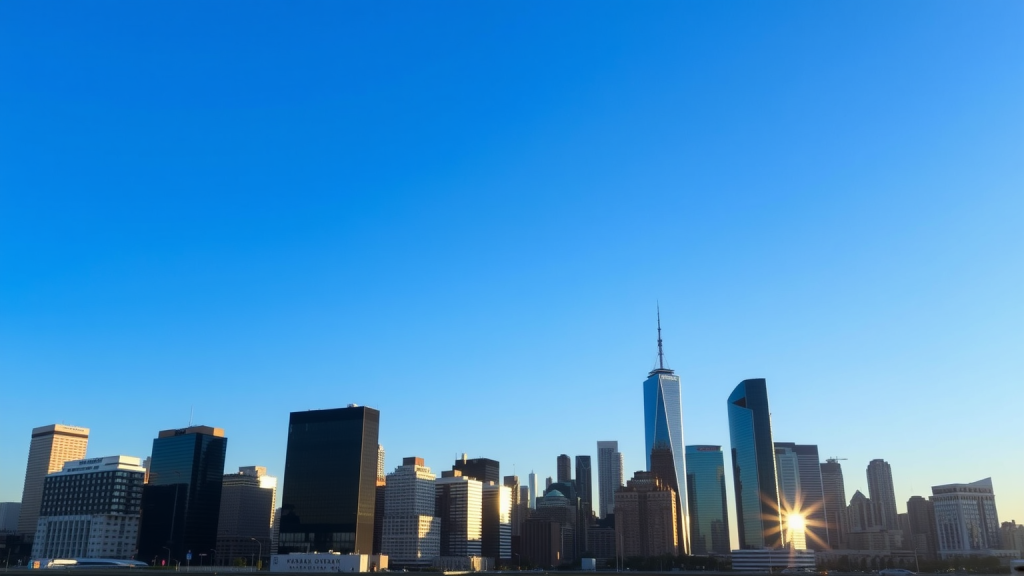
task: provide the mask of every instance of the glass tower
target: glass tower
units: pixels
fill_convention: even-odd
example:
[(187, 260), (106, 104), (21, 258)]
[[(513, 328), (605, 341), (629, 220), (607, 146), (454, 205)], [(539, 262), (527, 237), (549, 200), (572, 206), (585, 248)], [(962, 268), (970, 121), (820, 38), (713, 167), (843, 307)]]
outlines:
[(826, 520), (822, 475), (817, 446), (791, 443), (775, 442), (775, 447), (778, 487), (781, 510), (784, 518), (789, 513), (799, 514), (804, 520), (804, 531), (805, 548), (816, 550), (826, 550), (829, 545), (828, 526)]
[(686, 459), (688, 506), (690, 532), (691, 554), (702, 555), (713, 553), (727, 554), (731, 551), (727, 508), (723, 451), (720, 446), (698, 445), (686, 446)]
[(222, 429), (205, 426), (195, 426), (182, 429), (160, 431), (153, 444), (148, 484), (143, 487), (138, 559), (149, 561), (156, 558), (182, 563), (186, 562), (186, 554), (191, 550), (194, 554), (207, 553), (216, 548), (227, 440)]
[(346, 408), (292, 412), (290, 416), (283, 489), (278, 553), (309, 552), (329, 552), (369, 554), (372, 550), (378, 450), (379, 410), (352, 405)]
[(675, 490), (677, 498), (677, 528), (680, 553), (689, 554), (689, 522), (686, 516), (686, 476), (682, 426), (680, 380), (672, 370), (664, 367), (659, 311), (658, 327), (659, 366), (650, 372), (643, 385), (644, 399), (646, 459), (647, 470), (654, 473)]
[(587, 502), (587, 511), (592, 510), (593, 499), (592, 488), (591, 455), (578, 455), (575, 457), (576, 473), (576, 486), (581, 502)]
[(766, 383), (765, 379), (749, 379), (739, 383), (728, 399), (728, 415), (730, 432), (739, 549), (782, 547), (781, 523), (774, 449)]

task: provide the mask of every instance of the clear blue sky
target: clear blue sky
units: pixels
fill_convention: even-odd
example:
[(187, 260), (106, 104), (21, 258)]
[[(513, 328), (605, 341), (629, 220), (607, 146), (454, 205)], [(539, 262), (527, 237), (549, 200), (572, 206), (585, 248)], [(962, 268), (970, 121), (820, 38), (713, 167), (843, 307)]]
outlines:
[(843, 456), (848, 496), (866, 486), (864, 469), (872, 457), (891, 462), (899, 504), (934, 485), (993, 477), (1000, 519), (1024, 521), (1020, 443), (1024, 383), (1024, 2), (953, 2), (57, 2), (7, 1), (0, 4), (0, 500), (19, 500), (31, 427), (60, 422), (92, 428), (89, 455), (147, 455), (157, 431), (197, 422), (227, 429), (229, 467), (259, 464), (282, 476), (288, 412), (356, 403), (379, 407), (388, 469), (417, 454), (439, 473), (461, 452), (501, 460), (503, 473), (554, 475), (557, 454), (596, 454), (596, 440), (618, 439), (630, 472), (643, 466), (641, 383), (656, 360), (654, 306), (660, 300), (668, 363), (682, 376), (686, 442), (728, 445), (726, 396), (743, 378), (767, 377), (777, 440), (819, 444), (822, 456)]

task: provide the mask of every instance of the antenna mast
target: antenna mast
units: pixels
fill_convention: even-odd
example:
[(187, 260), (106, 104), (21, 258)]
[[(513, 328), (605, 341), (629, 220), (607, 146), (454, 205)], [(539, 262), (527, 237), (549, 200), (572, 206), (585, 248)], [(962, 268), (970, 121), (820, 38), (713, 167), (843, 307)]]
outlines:
[(657, 315), (658, 337), (658, 347), (659, 369), (664, 369), (663, 358), (662, 339), (661, 335), (660, 316), (660, 302), (657, 306)]

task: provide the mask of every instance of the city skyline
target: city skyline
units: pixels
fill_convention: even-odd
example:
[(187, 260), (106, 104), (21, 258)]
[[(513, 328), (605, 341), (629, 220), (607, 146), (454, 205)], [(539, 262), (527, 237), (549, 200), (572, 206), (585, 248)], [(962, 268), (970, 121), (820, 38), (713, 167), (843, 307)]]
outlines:
[[(879, 458), (870, 461), (867, 467), (867, 485), (871, 485), (873, 478), (877, 478), (881, 473), (886, 487), (884, 490), (890, 490), (893, 484), (891, 474), (891, 469), (888, 462), (883, 459)], [(454, 470), (466, 465), (467, 461), (470, 465), (478, 467), (481, 473), (486, 469), (488, 474), (492, 476), (501, 473), (496, 467), (497, 463), (493, 459), (483, 458), (468, 459), (468, 455), (463, 453), (460, 458), (456, 459), (455, 464), (451, 469)], [(736, 529), (732, 524), (739, 524), (742, 520), (736, 516), (735, 508), (731, 500), (727, 506), (730, 519), (730, 540), (733, 548), (739, 548), (739, 542)], [(202, 425), (190, 426), (186, 428), (161, 431), (160, 438), (171, 435), (178, 434), (187, 433), (191, 434), (195, 431), (211, 431), (216, 430)], [(812, 454), (817, 454), (817, 446), (800, 446), (789, 443), (772, 442), (773, 451), (777, 458), (780, 451), (794, 446), (798, 450), (805, 449), (810, 449)], [(779, 509), (785, 508), (783, 502), (787, 499), (783, 497), (783, 476), (781, 469), (777, 468), (777, 463), (772, 458), (772, 472), (779, 474), (777, 488), (780, 500), (779, 503)], [(734, 403), (733, 398), (745, 397), (749, 390), (740, 393), (740, 390), (752, 383), (758, 382), (758, 380), (745, 380), (736, 387), (730, 400), (730, 404)], [(883, 514), (879, 505), (875, 503), (872, 508), (872, 512), (874, 521), (879, 527), (883, 527)], [(50, 425), (33, 429), (33, 433), (40, 430), (47, 430), (62, 426), (66, 429), (75, 430), (89, 430), (86, 428), (82, 428), (73, 426), (57, 425)], [(378, 444), (376, 449), (373, 453), (374, 458), (379, 467), (380, 461), (383, 457), (384, 449), (382, 444)], [(856, 496), (848, 499), (845, 504), (853, 504), (857, 502), (857, 497), (863, 497), (862, 491), (856, 488), (854, 492)], [(305, 411), (307, 415), (311, 416), (315, 413), (328, 412), (337, 412), (340, 408), (333, 409), (325, 409), (310, 411)], [(824, 528), (824, 519), (822, 518), (810, 525), (807, 530), (811, 530), (814, 527), (820, 527)], [(258, 469), (262, 470), (266, 473), (266, 466), (246, 466), (238, 469)], [(698, 445), (686, 445), (687, 450), (709, 448), (708, 446)], [(829, 538), (822, 535), (813, 539), (818, 543), (828, 542)], [(898, 503), (896, 505), (897, 510), (908, 510), (908, 504)], [(779, 536), (773, 528), (765, 528), (769, 531), (766, 534), (770, 536)], [(820, 515), (821, 511), (818, 507), (812, 506), (811, 513)], [(365, 408), (351, 403), (347, 408), (362, 410)], [(813, 460), (818, 460), (820, 464), (827, 465), (824, 457), (817, 457)], [(986, 478), (985, 481), (991, 491), (992, 485), (991, 478)], [(960, 482), (952, 482), (946, 485), (964, 485), (966, 483)], [(947, 486), (945, 485), (932, 485), (932, 493), (936, 487), (943, 488)], [(217, 429), (215, 433), (222, 436), (225, 431)], [(403, 464), (408, 464), (410, 459), (409, 457), (403, 458)], [(423, 464), (424, 462), (423, 458), (411, 458)], [(557, 459), (560, 463), (565, 455), (561, 454)], [(999, 519), (1000, 522), (1007, 521), (1005, 516)], [(277, 504), (281, 502), (280, 492), (278, 495)], [(845, 473), (842, 481), (847, 482)], [(806, 467), (802, 462), (799, 466), (802, 468)], [(920, 497), (920, 494), (915, 494), (911, 497)], [(924, 494), (924, 498), (928, 499), (928, 494)], [(569, 479), (570, 483), (574, 482), (574, 479)], [(294, 419), (296, 414), (289, 416)], [(586, 456), (577, 456), (578, 459)], [(374, 424), (374, 429), (376, 432), (376, 424)], [(724, 474), (727, 479), (729, 474)], [(764, 386), (763, 380), (760, 386)], [(828, 462), (834, 462), (830, 458)], [(809, 459), (807, 466), (811, 464)], [(396, 470), (402, 466), (396, 466)], [(809, 538), (807, 542), (813, 542)], [(376, 411), (371, 408), (372, 413)], [(34, 434), (33, 441), (36, 441)], [(543, 490), (538, 491), (539, 495)], [(602, 442), (598, 442), (599, 447)], [(884, 473), (879, 471), (884, 469)], [(845, 505), (843, 511), (845, 514)], [(785, 520), (782, 525), (785, 526)], [(222, 454), (221, 458), (225, 458)]]
[[(211, 6), (201, 16), (165, 3), (43, 6), (18, 0), (0, 5), (0, 57), (10, 80), (0, 92), (0, 350), (0, 373), (9, 410), (0, 421), (0, 501), (20, 501), (32, 428), (62, 422), (91, 429), (87, 456), (148, 456), (154, 435), (195, 422), (223, 428), (231, 440), (224, 469), (260, 465), (284, 482), (288, 413), (358, 404), (380, 410), (387, 473), (413, 454), (440, 472), (461, 454), (501, 461), (501, 475), (556, 477), (557, 454), (596, 456), (596, 441), (617, 440), (626, 480), (645, 467), (641, 377), (657, 365), (653, 317), (658, 301), (681, 399), (686, 444), (730, 446), (725, 400), (740, 380), (763, 378), (769, 381), (775, 439), (818, 445), (820, 458), (842, 458), (846, 496), (869, 492), (864, 469), (875, 458), (890, 463), (897, 509), (936, 486), (993, 478), (1000, 520), (1024, 522), (1024, 463), (977, 439), (1015, 437), (1024, 371), (1023, 268), (1024, 157), (1024, 72), (1021, 3), (743, 3), (541, 5), (500, 3), (385, 6), (319, 3), (290, 8)], [(726, 476), (732, 542), (736, 543), (732, 475)]]

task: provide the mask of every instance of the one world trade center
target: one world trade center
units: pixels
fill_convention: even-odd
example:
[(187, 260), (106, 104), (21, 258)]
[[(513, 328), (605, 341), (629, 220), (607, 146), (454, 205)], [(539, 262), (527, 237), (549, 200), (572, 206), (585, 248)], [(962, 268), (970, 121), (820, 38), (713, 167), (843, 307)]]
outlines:
[(680, 378), (670, 369), (664, 367), (659, 310), (658, 315), (658, 367), (651, 371), (643, 385), (644, 397), (645, 443), (648, 470), (672, 487), (676, 494), (677, 509), (676, 513), (679, 554), (689, 554), (689, 521), (687, 511), (687, 480), (685, 468), (685, 450), (683, 439)]

